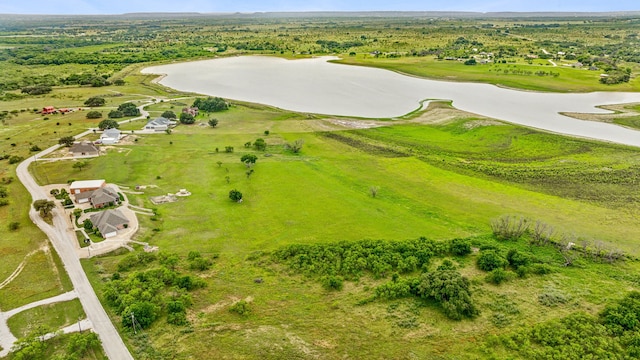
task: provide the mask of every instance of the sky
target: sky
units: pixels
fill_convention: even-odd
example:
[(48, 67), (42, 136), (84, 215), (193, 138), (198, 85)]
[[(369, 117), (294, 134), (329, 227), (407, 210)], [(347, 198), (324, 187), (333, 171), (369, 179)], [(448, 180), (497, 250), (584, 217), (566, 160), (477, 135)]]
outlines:
[(19, 14), (118, 14), (136, 12), (250, 12), (273, 11), (468, 11), (481, 12), (514, 11), (526, 12), (533, 11), (569, 11), (573, 12), (628, 11), (640, 11), (640, 1), (634, 0), (495, 0), (298, 0), (129, 0), (0, 0), (0, 13)]

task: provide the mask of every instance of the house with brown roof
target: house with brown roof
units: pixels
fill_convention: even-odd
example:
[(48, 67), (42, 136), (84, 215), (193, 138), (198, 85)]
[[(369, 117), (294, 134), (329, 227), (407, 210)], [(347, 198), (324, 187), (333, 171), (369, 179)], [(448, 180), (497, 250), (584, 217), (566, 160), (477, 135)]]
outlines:
[(116, 191), (109, 187), (102, 187), (92, 192), (89, 198), (89, 202), (91, 203), (94, 208), (102, 208), (108, 206), (116, 205), (120, 203), (120, 198)]
[(74, 157), (90, 157), (99, 155), (99, 149), (92, 143), (88, 141), (84, 141), (79, 143), (74, 143), (69, 150)]
[(186, 107), (182, 109), (182, 113), (190, 114), (190, 115), (194, 116), (194, 117), (198, 115), (199, 111), (198, 107)]
[(120, 210), (116, 209), (111, 209), (92, 214), (90, 217), (90, 219), (94, 226), (97, 228), (104, 238), (109, 238), (117, 235), (117, 231), (127, 228), (129, 224), (129, 221), (126, 217)]

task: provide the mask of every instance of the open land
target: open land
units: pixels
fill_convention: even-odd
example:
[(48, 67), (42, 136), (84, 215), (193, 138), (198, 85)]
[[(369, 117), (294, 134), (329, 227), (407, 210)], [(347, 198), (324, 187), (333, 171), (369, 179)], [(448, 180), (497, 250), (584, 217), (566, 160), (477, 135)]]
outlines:
[[(133, 239), (159, 247), (159, 253), (146, 253), (139, 247), (81, 261), (102, 303), (136, 359), (205, 358), (299, 359), (370, 358), (541, 358), (554, 352), (579, 358), (597, 354), (638, 356), (636, 328), (616, 322), (616, 313), (636, 314), (640, 267), (638, 180), (640, 176), (640, 154), (637, 148), (560, 136), (461, 111), (444, 102), (432, 102), (426, 109), (392, 121), (323, 116), (289, 111), (231, 100), (229, 110), (198, 114), (193, 125), (180, 124), (169, 133), (137, 134), (145, 120), (120, 124), (128, 139), (78, 168), (76, 160), (38, 161), (28, 169), (40, 185), (63, 184), (70, 180), (105, 179), (126, 189), (130, 204), (152, 210), (137, 216), (141, 227)], [(1, 75), (3, 93), (0, 153), (9, 155), (0, 166), (9, 203), (0, 207), (1, 282), (24, 264), (20, 274), (0, 290), (2, 312), (69, 291), (71, 284), (54, 252), (46, 252), (46, 237), (27, 217), (31, 199), (15, 178), (16, 163), (9, 164), (10, 156), (26, 157), (59, 141), (94, 127), (122, 102), (153, 103), (145, 108), (153, 119), (166, 111), (179, 112), (199, 97), (153, 84), (153, 76), (137, 73), (149, 63), (254, 53), (290, 57), (335, 54), (350, 64), (382, 67), (417, 76), (493, 83), (529, 90), (558, 91), (638, 91), (636, 40), (636, 18), (550, 19), (385, 19), (323, 18), (311, 19), (207, 18), (167, 18), (159, 28), (149, 18), (83, 18), (82, 24), (52, 17), (44, 28), (10, 21), (1, 29), (0, 48), (10, 69)], [(84, 315), (75, 300), (30, 310), (40, 318), (30, 324), (31, 312), (13, 316), (8, 323), (14, 335), (29, 338), (40, 323), (57, 329)], [(464, 277), (470, 292), (474, 310), (456, 317), (438, 297), (427, 294), (437, 276)], [(615, 122), (633, 128), (639, 114), (637, 103), (617, 106), (618, 115), (593, 115), (588, 119)], [(497, 225), (501, 217), (513, 225), (527, 218), (529, 231), (506, 238)], [(47, 356), (64, 353), (75, 340), (66, 335), (47, 341)], [(84, 101), (92, 96), (104, 97), (103, 118), (90, 120)], [(471, 55), (501, 51), (500, 64), (464, 65)], [(630, 70), (630, 81), (610, 86), (599, 81), (601, 72), (624, 71)], [(493, 252), (511, 261), (488, 273), (480, 260)], [(171, 203), (152, 205), (151, 198), (182, 190), (192, 193)], [(39, 115), (33, 111), (48, 105), (81, 109), (68, 114)], [(52, 92), (36, 96), (21, 93), (21, 87), (44, 83), (52, 85)], [(128, 317), (135, 307), (143, 330), (134, 332)], [(232, 188), (243, 192), (241, 204), (228, 199)], [(89, 85), (76, 84), (74, 74), (89, 74)], [(256, 164), (250, 167), (239, 160), (244, 155), (256, 155)], [(82, 358), (105, 358), (95, 346)], [(430, 249), (423, 257), (401, 249)], [(571, 67), (579, 60), (600, 70)], [(551, 53), (558, 69), (538, 55)], [(257, 138), (265, 139), (266, 148), (254, 147)], [(136, 24), (136, 34), (126, 32), (129, 24)], [(212, 117), (219, 120), (215, 128), (206, 124)], [(27, 38), (14, 36), (26, 33), (38, 35)], [(536, 70), (559, 75), (535, 75)], [(606, 59), (616, 57), (615, 69)], [(299, 152), (290, 148), (299, 139)], [(3, 224), (19, 223), (17, 230)]]

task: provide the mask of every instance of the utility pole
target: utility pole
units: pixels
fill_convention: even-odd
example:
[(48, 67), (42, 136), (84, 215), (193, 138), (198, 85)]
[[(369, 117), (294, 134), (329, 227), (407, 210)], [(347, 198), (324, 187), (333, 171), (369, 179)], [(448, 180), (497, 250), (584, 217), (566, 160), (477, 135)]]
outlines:
[(133, 311), (131, 314), (132, 325), (134, 333), (135, 334), (137, 334), (137, 332), (135, 328), (135, 319)]

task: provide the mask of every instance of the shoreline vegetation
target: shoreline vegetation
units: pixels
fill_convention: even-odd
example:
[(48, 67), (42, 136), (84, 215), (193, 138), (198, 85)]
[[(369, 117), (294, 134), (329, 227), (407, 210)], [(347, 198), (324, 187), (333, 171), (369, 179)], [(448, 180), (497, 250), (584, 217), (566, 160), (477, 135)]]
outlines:
[[(423, 100), (425, 107), (391, 122), (294, 112), (242, 101), (228, 101), (226, 111), (200, 111), (191, 124), (179, 124), (171, 132), (150, 135), (130, 133), (144, 126), (144, 120), (119, 125), (126, 136), (120, 144), (103, 148), (105, 155), (85, 160), (82, 169), (75, 160), (38, 161), (29, 170), (41, 185), (100, 178), (134, 190), (126, 195), (132, 205), (152, 210), (139, 216), (140, 230), (134, 239), (160, 248), (149, 254), (136, 244), (133, 252), (125, 250), (81, 261), (95, 291), (136, 359), (171, 359), (180, 357), (269, 359), (326, 358), (543, 358), (638, 357), (636, 319), (640, 310), (640, 154), (637, 148), (553, 134), (507, 123), (452, 108), (451, 102)], [(71, 289), (56, 253), (44, 257), (42, 250), (46, 237), (29, 220), (27, 209), (32, 205), (29, 195), (16, 179), (15, 167), (36, 150), (95, 127), (123, 103), (150, 104), (145, 107), (151, 119), (182, 110), (207, 97), (169, 89), (138, 70), (160, 63), (245, 53), (294, 57), (339, 53), (344, 59), (458, 78), (491, 76), (512, 79), (524, 88), (615, 89), (615, 91), (638, 91), (638, 68), (632, 53), (623, 53), (624, 45), (636, 41), (638, 19), (221, 18), (213, 24), (208, 16), (168, 16), (159, 28), (153, 16), (89, 17), (84, 25), (71, 26), (65, 18), (44, 18), (50, 26), (10, 19), (0, 29), (0, 282), (24, 265), (19, 277), (0, 289), (3, 311)], [(46, 342), (36, 340), (45, 328), (70, 323), (81, 312), (76, 303), (58, 303), (53, 313), (32, 320), (28, 313), (13, 320), (27, 351), (37, 351), (43, 358), (68, 358), (83, 340), (84, 359), (105, 359), (95, 339), (62, 336)], [(639, 129), (637, 103), (607, 106), (612, 114), (570, 114)], [(592, 54), (596, 47), (616, 57), (618, 68), (632, 68), (630, 83), (605, 85), (599, 82), (603, 60)], [(475, 65), (435, 57), (455, 57), (501, 51), (507, 64)], [(545, 49), (559, 66), (579, 60), (564, 60), (571, 50), (577, 57), (590, 56), (600, 71), (566, 67), (557, 69), (546, 60), (525, 55), (545, 55)], [(22, 82), (51, 83), (51, 92), (35, 95), (21, 92)], [(187, 189), (192, 195), (175, 202), (153, 205), (152, 198)], [(37, 112), (45, 106), (78, 109), (64, 114), (41, 114)], [(89, 109), (83, 105), (90, 96), (104, 98), (104, 105)], [(559, 77), (519, 73), (534, 66)], [(145, 326), (131, 331), (130, 312)], [(89, 110), (100, 112), (103, 118), (87, 119)], [(81, 84), (85, 76), (99, 86)], [(242, 202), (229, 199), (232, 189)], [(31, 58), (44, 45), (49, 50)], [(56, 57), (65, 64), (46, 63)], [(100, 133), (87, 135), (97, 141)]]

